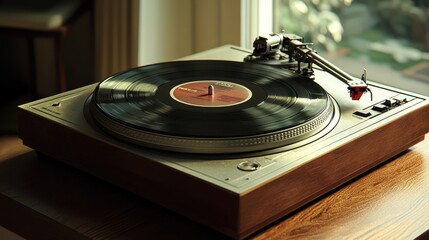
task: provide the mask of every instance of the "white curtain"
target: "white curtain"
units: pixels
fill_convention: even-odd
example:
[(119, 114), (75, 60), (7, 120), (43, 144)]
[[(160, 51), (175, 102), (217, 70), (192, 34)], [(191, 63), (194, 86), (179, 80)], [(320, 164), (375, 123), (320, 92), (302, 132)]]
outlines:
[(135, 66), (176, 59), (182, 57), (211, 48), (226, 44), (240, 45), (240, 0), (94, 0), (95, 52), (95, 78), (98, 82), (117, 72), (125, 70)]
[(240, 45), (240, 0), (140, 0), (140, 33), (139, 64), (143, 65), (158, 62), (169, 61), (198, 52), (226, 44)]
[(95, 49), (95, 77), (96, 81), (100, 81), (117, 72), (122, 71), (137, 66), (138, 54), (139, 5), (139, 0), (94, 0), (94, 21), (95, 41), (94, 45)]

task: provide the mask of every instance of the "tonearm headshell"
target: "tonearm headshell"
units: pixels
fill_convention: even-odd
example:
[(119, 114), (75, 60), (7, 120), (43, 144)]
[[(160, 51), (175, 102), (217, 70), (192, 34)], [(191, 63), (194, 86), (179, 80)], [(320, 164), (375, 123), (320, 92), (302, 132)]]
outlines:
[[(271, 65), (278, 66), (292, 70), (308, 78), (314, 79), (313, 63), (320, 67), (348, 85), (350, 96), (353, 100), (359, 100), (365, 91), (371, 92), (366, 83), (366, 68), (360, 79), (351, 76), (347, 73), (337, 67), (324, 58), (317, 54), (317, 52), (309, 47), (314, 43), (304, 43), (303, 38), (294, 34), (271, 34), (268, 36), (258, 36), (253, 43), (254, 52), (243, 60), (250, 62), (256, 62)], [(302, 67), (302, 63), (308, 64)]]

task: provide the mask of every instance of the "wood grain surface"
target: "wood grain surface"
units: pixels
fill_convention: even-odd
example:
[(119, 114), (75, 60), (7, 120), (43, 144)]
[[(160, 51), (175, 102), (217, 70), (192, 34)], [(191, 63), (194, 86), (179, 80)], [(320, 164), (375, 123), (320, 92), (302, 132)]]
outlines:
[(337, 238), (352, 239), (413, 239), (429, 229), (429, 141), (426, 139), (411, 149), (399, 155), (380, 167), (373, 170), (360, 178), (329, 194), (296, 213), (273, 224), (268, 228), (254, 236), (254, 239), (333, 239)]
[[(12, 137), (0, 137), (0, 225), (5, 227), (29, 239), (212, 239), (225, 239), (225, 236), (132, 194), (56, 161), (39, 155), (22, 145), (19, 139)], [(249, 239), (414, 239), (429, 229), (429, 141), (426, 139), (409, 150), (393, 158), (383, 165), (329, 193), (279, 220), (253, 235)]]

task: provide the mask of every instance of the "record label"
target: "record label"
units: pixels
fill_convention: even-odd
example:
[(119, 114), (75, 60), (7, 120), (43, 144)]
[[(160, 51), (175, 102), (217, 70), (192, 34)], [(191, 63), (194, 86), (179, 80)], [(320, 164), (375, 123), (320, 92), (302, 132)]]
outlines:
[(194, 81), (183, 83), (172, 88), (170, 92), (170, 96), (177, 101), (187, 105), (201, 107), (227, 107), (237, 105), (248, 101), (252, 96), (252, 92), (244, 86), (239, 84), (226, 81), (210, 80), (204, 80), (200, 81)]

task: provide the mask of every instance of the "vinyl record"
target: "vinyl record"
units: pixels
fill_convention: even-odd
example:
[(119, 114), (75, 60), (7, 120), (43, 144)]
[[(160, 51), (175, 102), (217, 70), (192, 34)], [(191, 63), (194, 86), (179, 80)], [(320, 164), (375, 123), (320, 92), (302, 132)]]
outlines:
[(325, 90), (314, 82), (288, 71), (282, 71), (258, 64), (224, 61), (204, 60), (206, 61), (183, 61), (163, 63), (136, 68), (115, 75), (101, 82), (92, 95), (92, 107), (91, 112), (96, 122), (106, 131), (113, 135), (131, 142), (160, 149), (186, 152), (217, 153), (261, 150), (299, 141), (319, 131), (328, 125), (333, 115), (333, 104)]

